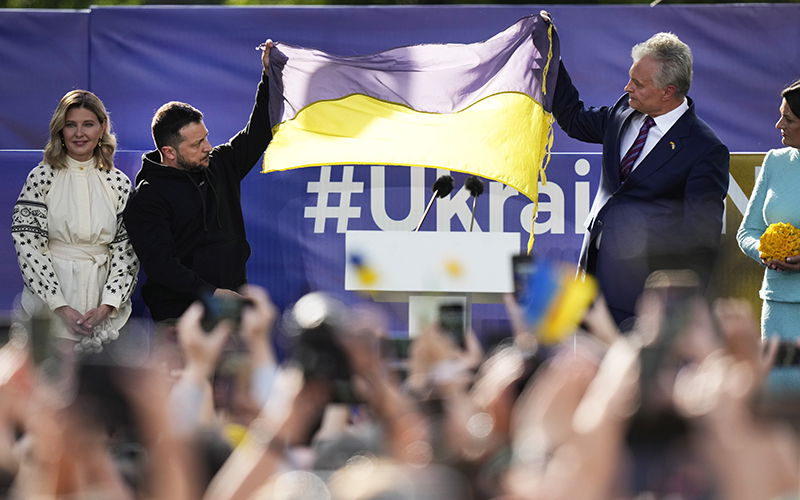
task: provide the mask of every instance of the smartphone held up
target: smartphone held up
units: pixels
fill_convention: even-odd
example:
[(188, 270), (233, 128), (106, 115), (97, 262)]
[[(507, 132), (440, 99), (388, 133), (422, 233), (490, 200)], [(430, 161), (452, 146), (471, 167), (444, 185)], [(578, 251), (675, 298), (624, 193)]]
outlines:
[(209, 293), (203, 295), (201, 299), (204, 309), (204, 313), (201, 321), (201, 325), (205, 331), (209, 332), (215, 328), (218, 323), (224, 320), (228, 320), (237, 326), (241, 321), (243, 312), (246, 307), (254, 305), (250, 299), (235, 294), (225, 295), (217, 295)]

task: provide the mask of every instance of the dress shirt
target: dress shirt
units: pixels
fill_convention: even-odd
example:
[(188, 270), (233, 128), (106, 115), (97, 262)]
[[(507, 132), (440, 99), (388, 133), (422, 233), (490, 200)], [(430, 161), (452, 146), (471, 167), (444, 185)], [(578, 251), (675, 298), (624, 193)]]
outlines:
[[(680, 105), (666, 113), (653, 118), (655, 124), (649, 130), (646, 141), (642, 150), (632, 167), (631, 172), (637, 167), (660, 140), (689, 108), (685, 97)], [(631, 119), (622, 135), (620, 145), (620, 162), (635, 141), (647, 115), (637, 112)], [(593, 223), (594, 219), (610, 197), (612, 193), (608, 193), (605, 197), (598, 196), (595, 200), (585, 223), (585, 227), (589, 229)], [(601, 231), (594, 240), (595, 247), (599, 249), (602, 236)]]
[[(632, 171), (636, 168), (659, 141), (688, 109), (688, 104), (686, 99), (684, 98), (680, 105), (674, 109), (664, 114), (653, 118), (655, 125), (650, 128), (646, 141), (642, 150), (634, 164)], [(622, 160), (637, 138), (640, 129), (646, 119), (646, 115), (639, 113), (631, 119), (626, 129), (623, 133), (620, 144), (620, 160)]]

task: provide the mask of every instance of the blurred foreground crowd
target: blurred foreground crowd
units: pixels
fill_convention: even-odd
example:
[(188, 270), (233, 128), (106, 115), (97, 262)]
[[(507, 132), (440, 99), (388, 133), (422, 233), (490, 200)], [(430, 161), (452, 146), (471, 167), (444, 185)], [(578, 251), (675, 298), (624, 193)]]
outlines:
[[(194, 304), (181, 316), (173, 331), (161, 332), (144, 356), (117, 356), (112, 349), (79, 358), (57, 347), (45, 358), (35, 352), (35, 321), (17, 323), (0, 352), (0, 483), (3, 498), (20, 499), (299, 500), (424, 499), (601, 499), (648, 498), (747, 500), (797, 498), (800, 465), (792, 394), (770, 394), (765, 383), (777, 350), (775, 342), (762, 343), (757, 322), (746, 303), (724, 299), (711, 304), (697, 294), (675, 300), (670, 291), (650, 287), (641, 298), (635, 330), (621, 336), (600, 296), (573, 333), (555, 345), (542, 345), (512, 294), (505, 301), (513, 332), (486, 352), (471, 331), (460, 346), (435, 323), (411, 340), (406, 357), (397, 341), (389, 340), (385, 319), (372, 303), (347, 307), (320, 293), (308, 294), (281, 316), (264, 289), (251, 285), (241, 291), (247, 302), (238, 320), (207, 324), (201, 303)], [(283, 329), (294, 339), (292, 352), (279, 362), (273, 347), (274, 330)]]

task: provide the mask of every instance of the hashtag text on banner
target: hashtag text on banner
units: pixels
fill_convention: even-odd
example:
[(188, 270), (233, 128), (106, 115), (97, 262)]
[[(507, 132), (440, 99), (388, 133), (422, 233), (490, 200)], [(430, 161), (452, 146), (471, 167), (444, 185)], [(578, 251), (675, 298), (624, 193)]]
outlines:
[[(317, 205), (305, 207), (304, 217), (314, 219), (314, 233), (323, 233), (325, 229), (325, 223), (328, 218), (337, 220), (336, 233), (342, 233), (346, 231), (349, 218), (358, 219), (361, 215), (361, 207), (351, 206), (350, 198), (353, 193), (362, 193), (364, 189), (364, 183), (353, 180), (354, 166), (347, 166), (342, 169), (342, 181), (335, 181), (331, 179), (331, 166), (321, 167), (320, 182), (313, 181), (308, 183), (308, 192), (317, 194)], [(330, 194), (335, 194), (339, 196), (338, 206), (331, 206), (329, 199)]]

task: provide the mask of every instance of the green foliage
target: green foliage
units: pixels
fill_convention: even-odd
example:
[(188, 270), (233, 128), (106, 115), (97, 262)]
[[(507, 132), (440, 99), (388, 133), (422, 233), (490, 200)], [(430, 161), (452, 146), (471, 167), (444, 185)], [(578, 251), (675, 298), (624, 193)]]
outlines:
[[(71, 9), (87, 9), (94, 5), (110, 6), (115, 5), (154, 5), (158, 4), (179, 5), (189, 5), (194, 4), (217, 5), (389, 5), (432, 4), (531, 4), (530, 0), (503, 0), (499, 1), (485, 0), (0, 0), (0, 8)], [(548, 0), (547, 5), (570, 4), (649, 4), (652, 0)], [(718, 0), (662, 0), (664, 4), (679, 4), (718, 3)], [(800, 3), (800, 0), (737, 0), (741, 3)]]
[(248, 6), (257, 5), (325, 5), (334, 3), (328, 0), (221, 0), (221, 3), (225, 5), (237, 5), (241, 6), (244, 5)]
[(38, 9), (88, 9), (93, 5), (139, 5), (143, 4), (143, 0), (0, 0), (0, 8), (6, 8), (25, 9), (29, 8)]

